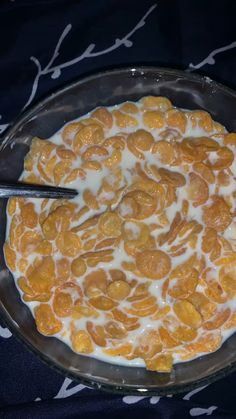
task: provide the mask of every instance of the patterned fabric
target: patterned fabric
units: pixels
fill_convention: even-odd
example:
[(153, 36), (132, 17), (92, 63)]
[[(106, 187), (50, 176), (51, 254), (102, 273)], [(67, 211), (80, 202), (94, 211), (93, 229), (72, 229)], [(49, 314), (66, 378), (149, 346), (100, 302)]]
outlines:
[[(236, 43), (235, 22), (236, 4), (234, 0), (200, 0), (196, 1), (180, 0), (89, 0), (2, 0), (0, 6), (1, 25), (0, 84), (0, 132), (4, 131), (12, 120), (24, 109), (48, 93), (90, 71), (120, 65), (143, 63), (182, 68), (188, 71), (198, 71), (236, 89)], [(236, 417), (234, 390), (236, 381), (236, 373), (230, 376), (206, 387), (197, 389), (187, 394), (164, 397), (152, 397), (120, 396), (102, 393), (88, 388), (60, 375), (39, 360), (11, 335), (10, 331), (1, 322), (0, 334), (0, 418), (9, 419), (46, 418), (50, 419), (71, 418), (118, 418), (127, 416), (151, 418), (172, 419), (210, 416), (215, 419), (222, 418), (232, 419)]]

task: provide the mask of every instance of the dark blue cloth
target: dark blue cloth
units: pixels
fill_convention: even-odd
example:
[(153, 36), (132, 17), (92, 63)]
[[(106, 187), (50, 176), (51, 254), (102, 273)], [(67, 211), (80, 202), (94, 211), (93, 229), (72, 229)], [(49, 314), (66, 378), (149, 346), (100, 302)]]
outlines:
[[(0, 2), (0, 116), (0, 131), (4, 131), (7, 126), (24, 108), (50, 92), (82, 75), (95, 70), (113, 66), (140, 63), (152, 64), (198, 71), (235, 88), (236, 84), (236, 37), (235, 26), (236, 4), (234, 0), (219, 1), (215, 0), (141, 0), (19, 0), (5, 1)], [(162, 398), (156, 397), (146, 398), (105, 394), (86, 388), (58, 374), (25, 349), (1, 323), (0, 332), (0, 418), (12, 419), (43, 418), (47, 419), (76, 418), (86, 417), (88, 419), (130, 417), (172, 419), (210, 416), (215, 419), (222, 418), (232, 419), (236, 417), (235, 395), (236, 373), (197, 392)], [(55, 49), (61, 39), (59, 55), (54, 57)]]

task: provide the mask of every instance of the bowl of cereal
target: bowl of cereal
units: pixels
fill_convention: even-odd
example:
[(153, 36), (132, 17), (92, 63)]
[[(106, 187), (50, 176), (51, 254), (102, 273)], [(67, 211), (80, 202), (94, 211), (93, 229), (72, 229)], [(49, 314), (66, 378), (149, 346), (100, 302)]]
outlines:
[(8, 131), (1, 146), (0, 176), (2, 180), (14, 181), (19, 179), (29, 183), (57, 185), (79, 189), (79, 196), (71, 200), (28, 199), (16, 198), (1, 201), (1, 254), (0, 311), (9, 328), (34, 352), (50, 365), (71, 378), (100, 389), (129, 394), (171, 394), (209, 383), (236, 369), (236, 340), (236, 226), (235, 222), (236, 122), (234, 113), (236, 94), (229, 89), (206, 78), (179, 71), (149, 67), (108, 70), (85, 78), (58, 91), (25, 113)]

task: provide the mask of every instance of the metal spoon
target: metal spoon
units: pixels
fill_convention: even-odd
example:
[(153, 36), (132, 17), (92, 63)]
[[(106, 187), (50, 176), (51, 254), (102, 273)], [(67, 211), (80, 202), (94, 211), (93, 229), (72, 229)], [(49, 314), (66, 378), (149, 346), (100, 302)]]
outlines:
[(58, 187), (43, 185), (26, 184), (21, 182), (13, 183), (4, 182), (0, 182), (0, 198), (18, 197), (41, 198), (62, 199), (62, 198), (66, 199), (70, 199), (74, 198), (78, 194), (77, 190), (73, 189)]

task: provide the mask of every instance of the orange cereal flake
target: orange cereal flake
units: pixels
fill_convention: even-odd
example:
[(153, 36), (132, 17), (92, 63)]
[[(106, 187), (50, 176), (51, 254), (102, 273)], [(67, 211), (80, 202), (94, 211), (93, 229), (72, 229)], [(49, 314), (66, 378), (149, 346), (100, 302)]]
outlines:
[(151, 129), (159, 129), (164, 127), (165, 123), (165, 117), (163, 112), (159, 111), (146, 111), (143, 115), (143, 121), (145, 126)]
[(113, 124), (113, 118), (111, 113), (105, 108), (99, 107), (101, 108), (97, 108), (91, 115), (92, 117), (96, 119), (100, 122), (107, 128), (111, 128)]
[(186, 128), (187, 123), (187, 119), (184, 113), (184, 112), (174, 109), (172, 109), (166, 112), (166, 119), (168, 126), (179, 129), (180, 131), (184, 133)]
[(171, 354), (162, 354), (164, 355), (160, 355), (153, 358), (145, 361), (146, 366), (147, 370), (159, 372), (167, 373), (171, 371), (173, 363), (173, 358)]
[(30, 286), (31, 286), (35, 293), (46, 293), (50, 291), (54, 284), (55, 278), (55, 264), (52, 258), (53, 257), (48, 256), (48, 257), (43, 258), (41, 262), (34, 267), (33, 267), (31, 273), (27, 274), (27, 278), (29, 282)]
[(117, 280), (113, 282), (108, 286), (107, 293), (110, 298), (117, 300), (122, 300), (126, 298), (130, 293), (130, 287), (128, 283), (122, 280)]
[(208, 200), (209, 194), (208, 186), (206, 182), (199, 176), (193, 172), (189, 174), (189, 176), (190, 184), (188, 188), (188, 197), (192, 202), (193, 200), (193, 206), (197, 207), (203, 204)]
[(230, 134), (225, 134), (224, 137), (224, 144), (226, 145), (230, 145), (235, 146), (236, 144), (236, 133), (228, 133)]
[(207, 226), (212, 228), (216, 230), (218, 232), (224, 231), (229, 225), (232, 221), (232, 216), (230, 212), (230, 210), (228, 206), (223, 198), (217, 196), (213, 196), (211, 199), (211, 204), (212, 205), (203, 207), (203, 220)]
[(75, 153), (79, 152), (81, 145), (94, 145), (101, 144), (104, 138), (104, 134), (103, 130), (101, 126), (95, 123), (95, 124), (88, 125), (82, 128), (78, 132), (75, 137), (73, 141), (73, 146)]
[(198, 328), (201, 324), (202, 323), (202, 319), (200, 314), (195, 308), (193, 304), (186, 300), (180, 300), (175, 303), (173, 307), (174, 311), (176, 315), (179, 319), (180, 321), (189, 326), (194, 328)]
[(75, 351), (75, 352), (87, 354), (92, 353), (94, 348), (93, 345), (92, 341), (88, 333), (84, 330), (73, 330), (71, 334), (71, 337), (72, 347)]
[(112, 237), (116, 237), (120, 235), (121, 233), (121, 227), (122, 221), (119, 216), (119, 215), (114, 212), (106, 212), (101, 216), (99, 220), (98, 227), (104, 235)]
[(94, 271), (85, 276), (83, 284), (85, 293), (88, 297), (91, 297), (99, 295), (102, 293), (105, 293), (108, 283), (107, 277), (105, 271), (101, 269), (97, 269), (99, 270), (94, 270)]
[(171, 268), (171, 264), (170, 257), (165, 253), (161, 251), (157, 250), (149, 251), (151, 250), (146, 250), (146, 251), (138, 253), (136, 257), (136, 265), (138, 269), (142, 274), (148, 278), (153, 279), (160, 279), (166, 276), (169, 272)]
[(70, 295), (70, 294), (63, 292), (56, 292), (53, 301), (53, 309), (55, 313), (58, 317), (68, 317), (72, 312), (73, 301), (71, 296)]
[(72, 261), (71, 268), (71, 270), (74, 276), (79, 277), (84, 275), (87, 269), (85, 261), (80, 257), (77, 258)]
[(145, 108), (157, 109), (158, 110), (164, 112), (171, 108), (172, 108), (172, 104), (170, 100), (168, 98), (160, 96), (147, 96), (143, 98), (142, 97), (141, 102)]
[(79, 252), (81, 248), (81, 242), (77, 234), (70, 231), (66, 231), (58, 234), (56, 241), (56, 244), (58, 249), (61, 253), (64, 256), (71, 257), (75, 257)]
[(60, 332), (61, 328), (62, 330), (62, 325), (61, 321), (56, 318), (49, 304), (41, 304), (35, 308), (35, 318), (38, 331), (43, 334), (47, 336), (50, 336)]
[(130, 102), (125, 102), (120, 108), (121, 111), (127, 113), (132, 113), (130, 114), (136, 113), (138, 112), (138, 108), (134, 103)]
[(138, 125), (138, 122), (136, 118), (135, 117), (125, 113), (118, 110), (116, 110), (112, 112), (114, 116), (116, 124), (120, 128), (134, 127)]

